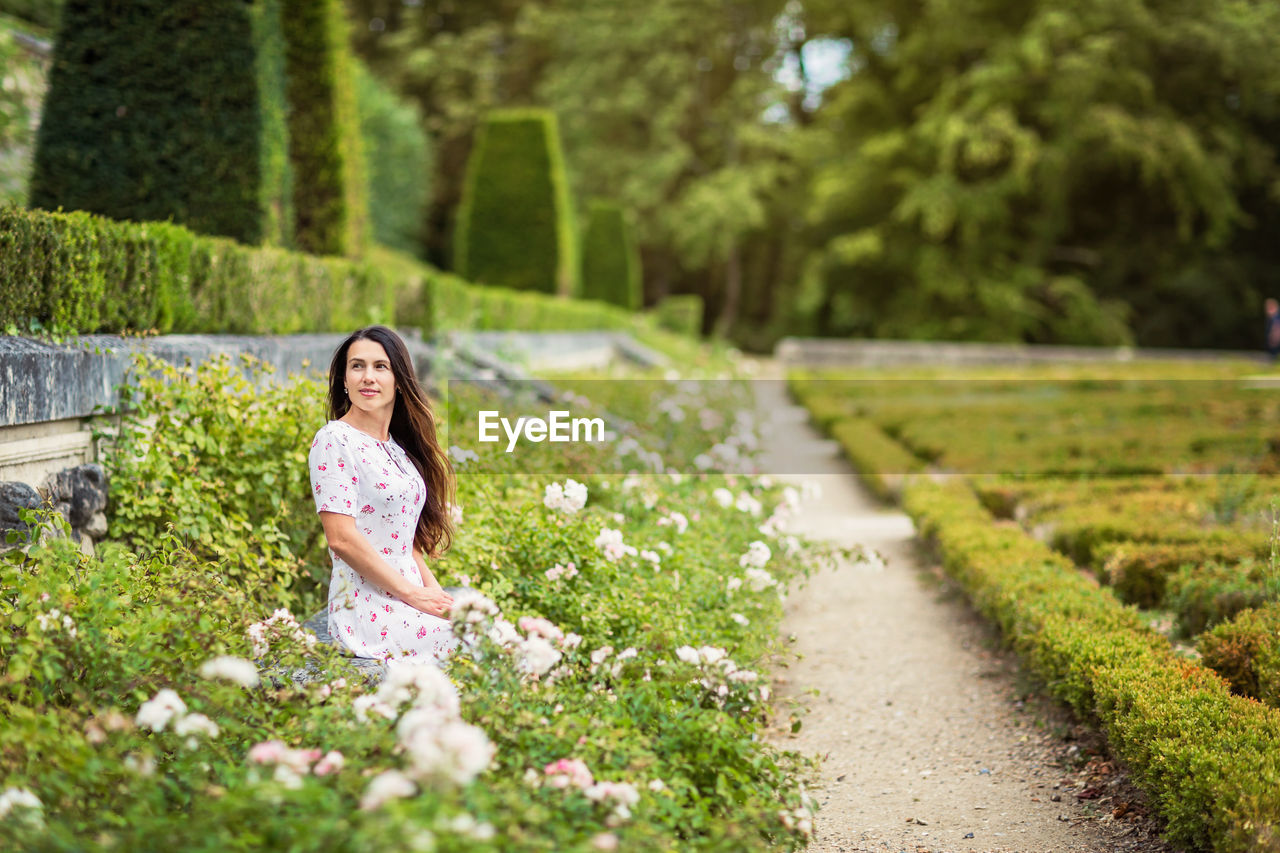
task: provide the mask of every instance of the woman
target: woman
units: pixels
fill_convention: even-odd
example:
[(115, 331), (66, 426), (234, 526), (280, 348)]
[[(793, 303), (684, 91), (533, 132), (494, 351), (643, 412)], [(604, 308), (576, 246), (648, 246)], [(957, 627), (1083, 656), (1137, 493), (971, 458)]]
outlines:
[(438, 558), (449, 546), (452, 534), (448, 509), (454, 498), (454, 473), (438, 443), (431, 406), (417, 382), (408, 351), (399, 337), (387, 327), (373, 326), (353, 332), (336, 350), (329, 370), (328, 423), (318, 431), (311, 446), (309, 460), (313, 493), (333, 561), (328, 610), (329, 632), (358, 656), (382, 659), (405, 656), (444, 660), (456, 645), (447, 616), (453, 603), (427, 566), (426, 557)]

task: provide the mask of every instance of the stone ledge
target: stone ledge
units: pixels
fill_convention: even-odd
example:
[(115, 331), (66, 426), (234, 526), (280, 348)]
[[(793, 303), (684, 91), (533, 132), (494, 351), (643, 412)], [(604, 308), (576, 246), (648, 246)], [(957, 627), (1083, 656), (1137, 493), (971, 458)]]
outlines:
[[(90, 334), (61, 345), (17, 336), (0, 336), (0, 428), (88, 417), (119, 402), (117, 391), (137, 352), (147, 352), (173, 364), (200, 363), (218, 355), (250, 355), (275, 367), (279, 377), (303, 373), (324, 374), (345, 333), (319, 333), (282, 336), (218, 335), (170, 335), (142, 339)], [(408, 346), (421, 380), (435, 374), (451, 378), (527, 378), (525, 371), (511, 359), (521, 362), (527, 369), (605, 366), (621, 358), (647, 365), (663, 365), (667, 359), (619, 332), (502, 332), (448, 333), (444, 354), (433, 344), (423, 340), (417, 328), (397, 330)]]
[[(92, 416), (100, 408), (118, 405), (118, 390), (136, 352), (148, 352), (172, 364), (199, 363), (220, 354), (235, 356), (246, 353), (274, 365), (281, 375), (326, 370), (333, 351), (345, 336), (337, 333), (293, 336), (176, 335), (147, 338), (125, 338), (103, 335), (82, 336), (67, 344), (54, 344), (17, 336), (0, 336), (0, 427)], [(425, 346), (418, 337), (413, 337), (418, 350)]]
[(831, 367), (864, 367), (920, 365), (939, 366), (1057, 363), (1109, 363), (1141, 360), (1180, 361), (1265, 360), (1265, 355), (1257, 351), (1226, 351), (1179, 349), (1149, 349), (962, 342), (805, 338), (786, 337), (780, 340), (775, 349), (776, 358), (788, 366)]

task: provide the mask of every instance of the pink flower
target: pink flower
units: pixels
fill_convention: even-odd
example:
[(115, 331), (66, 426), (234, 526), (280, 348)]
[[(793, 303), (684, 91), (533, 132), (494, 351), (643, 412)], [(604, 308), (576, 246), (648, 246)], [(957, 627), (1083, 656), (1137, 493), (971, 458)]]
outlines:
[(316, 776), (324, 776), (341, 770), (344, 765), (345, 761), (343, 754), (337, 750), (326, 753), (315, 765), (313, 771)]
[(563, 638), (564, 634), (560, 629), (548, 620), (536, 617), (523, 617), (518, 620), (518, 626), (530, 636), (539, 636), (550, 641), (557, 641)]
[(580, 759), (561, 759), (545, 766), (544, 770), (549, 786), (557, 788), (566, 788), (572, 785), (584, 790), (592, 786), (594, 780), (591, 772), (585, 763)]
[(247, 756), (249, 761), (260, 764), (272, 764), (279, 763), (291, 750), (280, 740), (272, 740), (258, 743), (250, 749)]

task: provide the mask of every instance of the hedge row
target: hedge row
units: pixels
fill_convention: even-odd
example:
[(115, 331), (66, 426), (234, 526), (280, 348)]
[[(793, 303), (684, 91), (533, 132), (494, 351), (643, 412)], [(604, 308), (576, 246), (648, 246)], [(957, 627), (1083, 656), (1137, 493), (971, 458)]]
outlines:
[(1237, 564), (1266, 554), (1267, 542), (1246, 541), (1173, 543), (1165, 542), (1126, 542), (1112, 542), (1101, 547), (1096, 556), (1101, 569), (1101, 577), (1124, 602), (1147, 608), (1160, 606), (1166, 599), (1169, 581), (1184, 567), (1226, 562)]
[(834, 423), (829, 432), (841, 445), (863, 481), (874, 493), (886, 500), (896, 500), (910, 479), (910, 475), (924, 471), (924, 463), (886, 435), (870, 421), (862, 418), (848, 418)]
[[(1166, 639), (1148, 627), (1136, 609), (1123, 605), (1109, 589), (1099, 587), (1065, 558), (1017, 527), (998, 524), (966, 483), (954, 479), (944, 484), (916, 476), (903, 489), (903, 504), (924, 537), (938, 549), (947, 572), (961, 584), (978, 610), (993, 621), (1055, 694), (1083, 715), (1097, 717), (1115, 754), (1128, 764), (1135, 779), (1165, 821), (1168, 838), (1176, 844), (1219, 851), (1273, 850), (1280, 846), (1280, 710), (1232, 694), (1228, 684), (1214, 672), (1173, 652)], [(865, 446), (872, 424), (857, 420), (835, 422), (834, 430), (854, 465), (877, 481), (885, 467), (884, 460)]]
[(30, 202), (34, 207), (84, 210), (124, 220), (178, 222), (202, 233), (229, 237), (248, 243), (287, 244), (290, 224), (279, 0), (248, 4), (240, 0), (138, 0), (129, 3), (84, 0), (65, 5), (55, 48), (31, 180)]
[(498, 330), (508, 329), (543, 330), (631, 330), (643, 322), (639, 315), (618, 307), (595, 301), (560, 299), (536, 292), (527, 292), (498, 287), (478, 287), (458, 277), (446, 274), (437, 274), (430, 282), (431, 309), (437, 328), (445, 329)]
[(1206, 664), (1227, 679), (1234, 690), (1280, 708), (1280, 602), (1272, 602), (1264, 606), (1242, 612), (1232, 621), (1222, 624), (1199, 639), (1199, 647)]
[(1120, 604), (1109, 591), (1095, 586), (1066, 559), (1017, 528), (997, 526), (966, 486), (917, 481), (908, 488), (903, 505), (941, 552), (947, 571), (958, 580), (983, 613), (995, 621), (1055, 693), (1083, 714), (1097, 715), (1113, 750), (1126, 764), (1167, 824), (1167, 835), (1176, 844), (1219, 851), (1273, 850), (1280, 841), (1280, 710), (1232, 694), (1226, 682), (1212, 671), (1174, 653), (1163, 638), (1145, 626), (1136, 611)]
[(0, 207), (0, 327), (29, 328), (35, 320), (42, 328), (71, 333), (153, 329), (159, 332), (284, 333), (348, 329), (377, 321), (418, 326), (428, 332), (439, 328), (532, 329), (635, 328), (641, 319), (625, 310), (597, 303), (574, 302), (536, 294), (477, 288), (397, 254), (383, 252), (367, 263), (308, 255), (275, 248), (252, 248), (224, 238), (203, 237), (170, 223), (127, 223), (79, 212), (65, 214)]

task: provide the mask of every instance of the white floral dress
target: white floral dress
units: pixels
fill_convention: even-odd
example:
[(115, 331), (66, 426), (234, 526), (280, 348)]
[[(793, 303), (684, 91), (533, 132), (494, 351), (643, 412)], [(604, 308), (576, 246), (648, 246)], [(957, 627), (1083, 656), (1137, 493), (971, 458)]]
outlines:
[[(393, 439), (383, 443), (345, 422), (334, 419), (318, 430), (309, 453), (311, 481), (317, 512), (335, 512), (353, 517), (359, 530), (390, 565), (415, 586), (424, 584), (413, 555), (413, 534), (427, 495), (424, 481), (404, 450)], [(417, 610), (364, 578), (329, 549), (333, 566), (328, 599), (329, 631), (357, 656), (371, 658), (427, 657), (441, 663), (457, 645), (449, 621)]]

